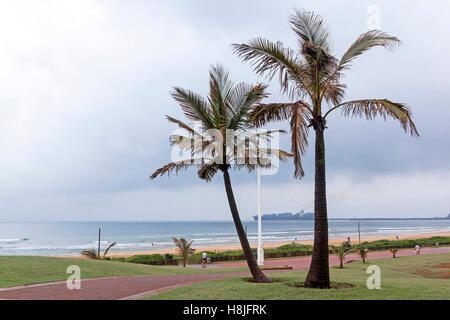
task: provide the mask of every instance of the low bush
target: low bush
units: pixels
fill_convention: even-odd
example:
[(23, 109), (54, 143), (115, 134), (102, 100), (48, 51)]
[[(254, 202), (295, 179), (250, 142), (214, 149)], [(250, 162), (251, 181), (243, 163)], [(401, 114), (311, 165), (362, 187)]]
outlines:
[(125, 262), (139, 263), (143, 263), (151, 261), (158, 261), (165, 260), (164, 256), (163, 256), (160, 254), (152, 254), (148, 255), (135, 255), (125, 259)]
[(126, 258), (122, 257), (112, 257), (111, 260), (119, 262), (125, 262)]
[(360, 244), (356, 244), (351, 247), (354, 248), (366, 248), (372, 250), (379, 250), (393, 248), (411, 248), (416, 245), (423, 246), (432, 246), (438, 243), (442, 245), (450, 244), (450, 237), (435, 236), (430, 238), (413, 239), (397, 240), (389, 240), (385, 239), (369, 242), (364, 242)]

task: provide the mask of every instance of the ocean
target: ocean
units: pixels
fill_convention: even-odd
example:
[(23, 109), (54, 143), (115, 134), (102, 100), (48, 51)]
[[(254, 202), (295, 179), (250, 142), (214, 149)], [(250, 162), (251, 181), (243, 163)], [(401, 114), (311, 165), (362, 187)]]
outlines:
[[(220, 245), (239, 244), (233, 222), (0, 222), (0, 255), (75, 255), (86, 249), (97, 248), (98, 228), (102, 228), (102, 240), (101, 245), (104, 249), (110, 242), (116, 241), (117, 245), (111, 250), (112, 252), (143, 251), (173, 248), (172, 237), (183, 237), (190, 240), (194, 240), (193, 247), (202, 247)], [(438, 232), (450, 232), (450, 220), (360, 220), (361, 236), (390, 236), (412, 234), (420, 234)], [(263, 221), (263, 243), (313, 239), (313, 221)], [(358, 236), (357, 221), (353, 220), (330, 220), (329, 225), (330, 238), (345, 238), (349, 236), (355, 242)], [(257, 243), (257, 223), (253, 221), (245, 221), (244, 225), (247, 229), (248, 238), (251, 243)]]

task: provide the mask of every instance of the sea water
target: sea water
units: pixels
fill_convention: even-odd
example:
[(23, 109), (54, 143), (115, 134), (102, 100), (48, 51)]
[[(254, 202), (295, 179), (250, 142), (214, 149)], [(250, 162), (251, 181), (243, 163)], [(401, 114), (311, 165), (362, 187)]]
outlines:
[[(233, 222), (205, 222), (0, 222), (0, 255), (69, 255), (78, 254), (84, 250), (97, 248), (98, 234), (98, 228), (102, 228), (101, 247), (105, 248), (111, 242), (118, 242), (111, 252), (144, 251), (174, 248), (172, 237), (181, 237), (194, 241), (193, 247), (201, 247), (240, 244), (235, 229)], [(400, 236), (410, 234), (420, 234), (440, 232), (450, 232), (450, 220), (360, 220), (361, 237), (378, 236)], [(313, 239), (314, 221), (263, 221), (263, 243), (309, 240)], [(353, 220), (329, 220), (329, 238), (344, 238), (351, 237), (352, 241), (357, 241), (358, 234), (357, 221)], [(257, 223), (253, 221), (243, 221), (250, 243), (257, 243)]]

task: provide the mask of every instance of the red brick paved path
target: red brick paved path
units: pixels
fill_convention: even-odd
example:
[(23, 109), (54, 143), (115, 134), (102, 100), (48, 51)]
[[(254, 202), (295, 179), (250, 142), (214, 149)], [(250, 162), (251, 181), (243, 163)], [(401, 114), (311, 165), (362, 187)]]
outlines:
[[(9, 288), (0, 289), (0, 299), (47, 299), (54, 300), (71, 299), (84, 300), (95, 299), (99, 300), (124, 299), (134, 299), (161, 291), (183, 286), (198, 282), (223, 278), (249, 275), (249, 272), (231, 272), (233, 273), (213, 274), (169, 275), (134, 276), (128, 277), (113, 277), (81, 280), (81, 290), (68, 290), (65, 282), (42, 284)], [(267, 260), (265, 265), (289, 265), (296, 269), (306, 269), (309, 265), (310, 257), (300, 257), (287, 259)], [(390, 252), (382, 251), (384, 252), (370, 252), (368, 260), (373, 259), (391, 257)], [(446, 252), (450, 252), (450, 248), (427, 248), (422, 250), (422, 254), (428, 254)], [(219, 265), (228, 267), (244, 266), (246, 262), (238, 262), (234, 263), (224, 263)], [(404, 256), (415, 254), (413, 250), (400, 250), (397, 255)], [(330, 256), (330, 265), (336, 265), (337, 261), (336, 257)], [(358, 258), (354, 255), (349, 255), (346, 261)]]

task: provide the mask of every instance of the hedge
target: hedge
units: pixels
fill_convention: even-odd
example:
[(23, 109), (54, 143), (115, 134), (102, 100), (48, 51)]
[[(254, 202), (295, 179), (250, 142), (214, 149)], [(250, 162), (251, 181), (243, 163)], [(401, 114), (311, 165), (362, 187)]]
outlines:
[[(446, 237), (434, 236), (436, 237), (407, 240), (388, 240), (384, 239), (371, 242), (364, 242), (360, 244), (355, 244), (350, 247), (354, 249), (365, 248), (372, 251), (379, 250), (386, 250), (392, 248), (413, 248), (417, 245), (424, 246), (434, 246), (437, 242), (441, 245), (450, 245), (450, 237)], [(264, 257), (269, 259), (272, 258), (278, 258), (312, 255), (312, 246), (291, 243), (275, 248), (264, 250)], [(137, 255), (127, 258), (121, 261), (136, 263), (156, 265), (177, 265), (180, 260), (179, 256), (174, 259), (165, 259), (170, 256), (165, 257), (159, 254), (153, 254), (149, 255)], [(230, 251), (218, 252), (206, 251), (207, 255), (211, 262), (246, 260), (242, 250), (228, 250)], [(188, 264), (198, 264), (201, 260), (202, 252), (197, 252), (188, 259)], [(256, 249), (252, 249), (253, 254), (256, 254)]]

